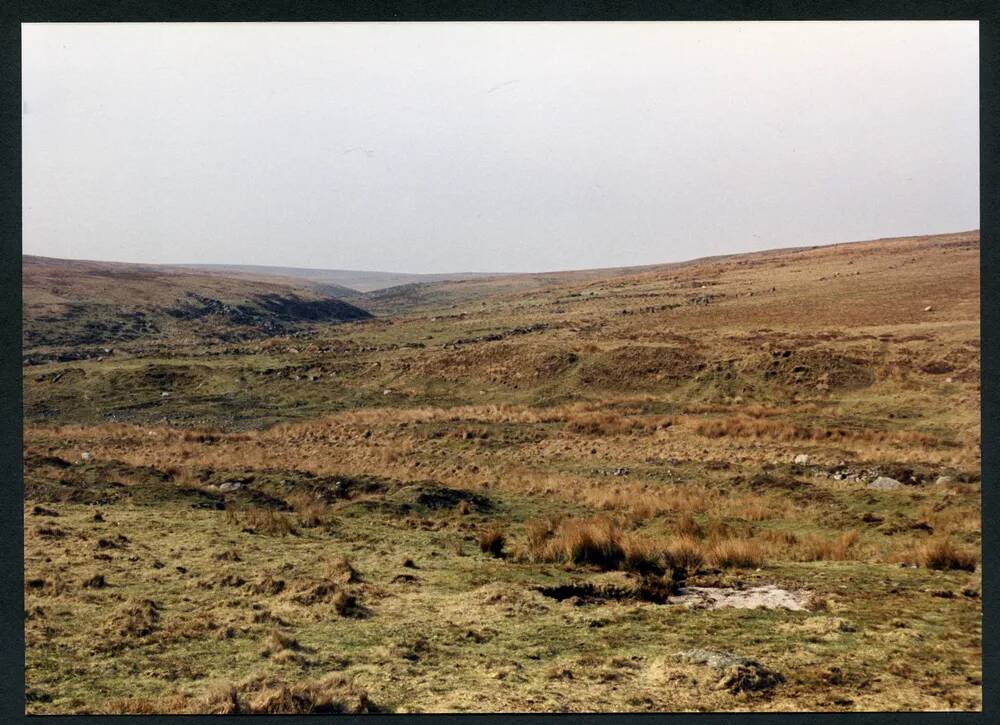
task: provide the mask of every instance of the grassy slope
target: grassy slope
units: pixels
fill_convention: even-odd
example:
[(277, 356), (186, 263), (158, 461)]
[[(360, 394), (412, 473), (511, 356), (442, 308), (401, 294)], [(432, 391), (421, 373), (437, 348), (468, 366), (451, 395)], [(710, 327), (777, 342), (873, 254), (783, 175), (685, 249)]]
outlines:
[(369, 314), (329, 296), (329, 291), (319, 291), (291, 280), (226, 277), (156, 266), (63, 260), (26, 256), (22, 261), (23, 288), (24, 346), (26, 354), (42, 357), (81, 351), (97, 358), (106, 346), (141, 350), (156, 342), (169, 348), (221, 338), (251, 338), (296, 331), (304, 320), (321, 319), (330, 322), (367, 318)]
[[(432, 284), (404, 315), (343, 326), (318, 326), (310, 338), (219, 344), (163, 342), (140, 354), (26, 368), (26, 578), (45, 582), (26, 591), (30, 712), (116, 711), (192, 707), (219, 679), (239, 683), (266, 673), (291, 683), (342, 670), (364, 687), (379, 706), (394, 710), (975, 709), (981, 706), (980, 573), (900, 567), (926, 543), (944, 537), (970, 551), (979, 547), (978, 233), (749, 255), (685, 266), (543, 284)], [(699, 610), (629, 600), (575, 605), (539, 595), (537, 586), (574, 581), (633, 581), (630, 574), (541, 561), (530, 555), (529, 524), (546, 516), (614, 515), (625, 532), (669, 544), (694, 519), (707, 552), (721, 529), (760, 548), (766, 560), (760, 568), (705, 564), (691, 584), (771, 583), (816, 593), (825, 610)], [(771, 691), (735, 695), (714, 686), (719, 674), (675, 657), (691, 647), (719, 648), (760, 659), (788, 680)], [(316, 527), (302, 511), (279, 513), (297, 528), (292, 536), (245, 531), (248, 508), (285, 509), (303, 490), (327, 495)], [(332, 598), (305, 605), (296, 598), (331, 578), (327, 569), (343, 553), (363, 579), (337, 586), (359, 598), (363, 617), (339, 613)], [(876, 492), (829, 475), (839, 467), (890, 472), (906, 467), (927, 484)], [(415, 482), (428, 480), (485, 497), (484, 506), (427, 508)], [(154, 600), (160, 617), (147, 635), (122, 635), (131, 602)], [(475, 539), (498, 522), (507, 533), (507, 559), (481, 554)], [(261, 655), (275, 628), (300, 641), (300, 653)], [(853, 532), (857, 539), (832, 560), (818, 559), (813, 546)], [(268, 576), (286, 581), (282, 593), (256, 592), (253, 585)], [(337, 481), (381, 481), (338, 495)], [(206, 487), (228, 479), (246, 487), (230, 494)], [(111, 586), (94, 590), (81, 584), (99, 572)], [(812, 458), (804, 467), (790, 463), (802, 451)], [(930, 484), (942, 472), (956, 484)]]

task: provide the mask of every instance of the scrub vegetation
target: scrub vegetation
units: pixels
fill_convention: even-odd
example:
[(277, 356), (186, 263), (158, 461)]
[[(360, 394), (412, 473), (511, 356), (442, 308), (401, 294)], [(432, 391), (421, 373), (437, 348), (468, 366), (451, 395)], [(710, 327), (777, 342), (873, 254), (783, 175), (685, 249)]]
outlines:
[(655, 267), (430, 282), (330, 298), (296, 281), (26, 259), (24, 368), (26, 710), (31, 713), (267, 713), (981, 709), (979, 233), (974, 232), (738, 255)]

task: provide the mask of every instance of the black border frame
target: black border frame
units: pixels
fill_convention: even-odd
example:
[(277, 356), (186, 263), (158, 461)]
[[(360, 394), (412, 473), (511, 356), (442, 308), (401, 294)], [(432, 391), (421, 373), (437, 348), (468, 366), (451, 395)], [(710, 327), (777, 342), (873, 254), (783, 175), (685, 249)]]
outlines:
[[(1000, 519), (996, 486), (1000, 452), (990, 444), (1000, 442), (998, 362), (1000, 358), (1000, 275), (1000, 250), (985, 241), (996, 236), (1000, 196), (997, 192), (998, 108), (997, 62), (1000, 57), (1000, 4), (965, 0), (817, 0), (809, 3), (793, 0), (677, 0), (657, 3), (650, 0), (599, 1), (539, 0), (518, 3), (425, 1), (353, 0), (335, 3), (328, 0), (255, 1), (219, 0), (25, 0), (0, 9), (0, 81), (3, 103), (0, 107), (0, 247), (0, 457), (0, 479), (5, 487), (0, 509), (0, 642), (5, 643), (0, 661), (0, 721), (99, 723), (111, 720), (166, 723), (243, 722), (248, 716), (24, 716), (22, 387), (21, 382), (21, 183), (20, 22), (221, 22), (332, 21), (735, 20), (978, 20), (980, 50), (981, 346), (981, 401), (983, 496), (983, 711), (979, 713), (744, 713), (405, 715), (337, 716), (343, 721), (373, 723), (429, 722), (510, 723), (566, 722), (646, 724), (664, 719), (702, 723), (813, 723), (840, 719), (855, 723), (986, 723), (1000, 719), (997, 679), (1000, 674), (1000, 619), (996, 615), (998, 531), (991, 525)], [(296, 716), (250, 716), (251, 722), (294, 723)]]

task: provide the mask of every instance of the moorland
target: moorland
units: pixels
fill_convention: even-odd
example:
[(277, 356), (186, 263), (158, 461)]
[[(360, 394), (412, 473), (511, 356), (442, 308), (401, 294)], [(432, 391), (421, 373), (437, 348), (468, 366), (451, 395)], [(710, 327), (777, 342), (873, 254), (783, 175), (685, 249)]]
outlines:
[(361, 291), (318, 276), (23, 258), (24, 534), (26, 708), (29, 713), (854, 710), (981, 710), (979, 232), (750, 253), (639, 268), (441, 279)]

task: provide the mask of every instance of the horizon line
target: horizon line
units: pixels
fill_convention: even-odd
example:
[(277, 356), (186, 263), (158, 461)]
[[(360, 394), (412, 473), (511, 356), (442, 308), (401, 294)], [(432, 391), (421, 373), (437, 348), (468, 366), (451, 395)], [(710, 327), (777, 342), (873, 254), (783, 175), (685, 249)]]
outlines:
[(783, 246), (752, 250), (739, 250), (677, 260), (635, 264), (614, 264), (601, 267), (568, 268), (517, 272), (481, 271), (443, 272), (406, 272), (371, 269), (357, 269), (326, 267), (308, 267), (273, 264), (251, 264), (236, 262), (143, 262), (67, 257), (58, 257), (21, 252), (22, 261), (27, 257), (50, 260), (89, 263), (168, 268), (178, 268), (194, 270), (207, 267), (246, 267), (262, 269), (280, 269), (307, 272), (337, 272), (410, 276), (457, 276), (470, 275), (488, 277), (576, 273), (606, 270), (647, 268), (677, 264), (683, 264), (703, 260), (753, 254), (762, 254), (781, 251), (793, 251), (842, 245), (977, 233), (981, 234), (981, 227), (970, 229), (932, 233), (895, 235), (835, 242)]

